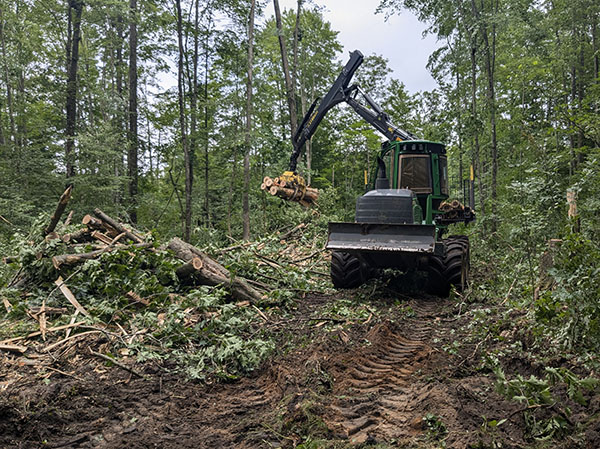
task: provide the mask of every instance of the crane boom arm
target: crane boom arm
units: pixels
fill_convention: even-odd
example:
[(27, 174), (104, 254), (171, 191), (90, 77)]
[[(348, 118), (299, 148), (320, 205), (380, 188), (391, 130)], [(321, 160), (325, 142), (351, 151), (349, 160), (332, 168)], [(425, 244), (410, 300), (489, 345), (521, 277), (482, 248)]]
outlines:
[[(415, 139), (413, 135), (396, 127), (390, 122), (389, 117), (373, 99), (356, 85), (348, 86), (355, 72), (365, 59), (360, 51), (356, 50), (350, 53), (350, 59), (340, 73), (328, 92), (323, 99), (317, 98), (307, 112), (292, 139), (294, 148), (290, 160), (290, 172), (295, 172), (299, 156), (306, 141), (310, 139), (329, 110), (341, 102), (346, 102), (366, 121), (390, 140), (406, 140)], [(356, 98), (359, 93), (368, 106), (361, 103)]]

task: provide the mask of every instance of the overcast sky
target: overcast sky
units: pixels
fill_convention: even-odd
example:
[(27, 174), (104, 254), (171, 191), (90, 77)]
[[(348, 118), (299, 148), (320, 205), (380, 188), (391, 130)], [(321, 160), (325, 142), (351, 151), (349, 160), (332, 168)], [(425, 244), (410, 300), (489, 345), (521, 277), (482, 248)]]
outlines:
[[(386, 20), (384, 14), (374, 14), (380, 0), (314, 0), (307, 3), (325, 6), (324, 18), (331, 23), (332, 29), (339, 32), (338, 39), (344, 47), (344, 54), (340, 58), (345, 64), (350, 51), (357, 49), (366, 55), (375, 53), (388, 59), (389, 66), (393, 71), (392, 76), (403, 82), (411, 93), (424, 90), (431, 90), (436, 87), (436, 83), (430, 75), (426, 68), (428, 56), (439, 46), (434, 36), (423, 38), (422, 33), (425, 27), (412, 13), (404, 10)], [(281, 9), (296, 9), (297, 0), (279, 0)], [(273, 15), (273, 3), (268, 1), (265, 16), (269, 17)]]

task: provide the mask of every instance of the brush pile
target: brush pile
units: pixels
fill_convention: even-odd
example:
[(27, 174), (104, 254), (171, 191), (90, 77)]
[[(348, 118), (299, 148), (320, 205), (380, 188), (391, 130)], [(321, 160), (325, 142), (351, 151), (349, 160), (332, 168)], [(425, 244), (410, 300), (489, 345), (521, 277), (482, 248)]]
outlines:
[[(189, 285), (227, 286), (232, 296), (237, 299), (247, 301), (258, 301), (264, 296), (251, 286), (245, 279), (232, 275), (228, 270), (199, 249), (174, 237), (166, 246), (157, 249), (152, 241), (148, 241), (148, 236), (134, 228), (126, 225), (109, 216), (99, 209), (93, 210), (93, 214), (83, 216), (81, 228), (59, 234), (56, 229), (72, 193), (72, 186), (69, 186), (62, 195), (48, 225), (42, 230), (46, 245), (40, 246), (34, 257), (38, 261), (49, 257), (58, 277), (66, 268), (80, 264), (90, 260), (97, 260), (104, 254), (117, 251), (140, 249), (148, 251), (169, 250), (184, 263), (174, 271), (180, 282)], [(22, 268), (9, 284), (9, 287), (22, 287), (32, 280), (28, 275), (28, 270)], [(3, 258), (4, 263), (12, 263), (20, 261), (18, 256), (8, 256)], [(71, 223), (72, 212), (60, 227), (65, 230)], [(54, 250), (60, 248), (66, 251), (60, 254), (53, 254), (43, 248)]]
[(280, 233), (274, 232), (255, 242), (237, 242), (226, 248), (212, 241), (202, 249), (174, 237), (161, 245), (151, 233), (141, 231), (116, 219), (97, 209), (84, 216), (80, 224), (72, 224), (73, 213), (64, 214), (72, 190), (70, 186), (62, 196), (52, 218), (40, 217), (27, 235), (15, 233), (4, 258), (5, 266), (0, 281), (0, 306), (6, 313), (0, 317), (0, 363), (27, 364), (38, 369), (48, 369), (58, 360), (68, 360), (73, 356), (108, 360), (116, 366), (134, 373), (133, 366), (144, 369), (146, 361), (154, 361), (166, 370), (177, 369), (195, 380), (214, 376), (229, 379), (257, 367), (273, 349), (270, 329), (294, 298), (314, 292), (322, 293), (329, 285), (321, 221), (315, 211), (297, 211), (297, 219), (307, 221)]

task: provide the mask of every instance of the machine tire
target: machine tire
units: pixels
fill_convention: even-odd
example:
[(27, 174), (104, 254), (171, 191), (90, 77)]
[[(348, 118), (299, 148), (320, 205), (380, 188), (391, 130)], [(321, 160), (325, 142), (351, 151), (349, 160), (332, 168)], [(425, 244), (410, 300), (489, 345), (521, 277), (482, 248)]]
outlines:
[(446, 250), (444, 258), (435, 255), (430, 258), (428, 269), (428, 279), (426, 287), (427, 292), (441, 297), (448, 297), (450, 288), (453, 284), (458, 291), (463, 291), (467, 286), (470, 263), (469, 258), (469, 244), (468, 237), (464, 236), (451, 236), (444, 240)]
[(335, 288), (346, 289), (355, 288), (361, 285), (367, 280), (366, 271), (367, 271), (359, 259), (355, 256), (346, 252), (332, 251), (330, 271), (333, 284)]

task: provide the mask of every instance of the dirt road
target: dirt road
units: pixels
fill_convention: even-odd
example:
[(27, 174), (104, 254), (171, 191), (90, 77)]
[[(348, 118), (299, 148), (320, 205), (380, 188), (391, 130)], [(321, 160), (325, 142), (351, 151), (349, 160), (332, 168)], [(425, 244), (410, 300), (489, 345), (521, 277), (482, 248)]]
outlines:
[[(495, 393), (487, 372), (478, 370), (477, 343), (468, 340), (465, 328), (469, 318), (451, 302), (427, 297), (415, 298), (394, 297), (358, 300), (348, 293), (335, 296), (317, 296), (303, 299), (284, 324), (271, 323), (281, 350), (259, 370), (249, 376), (230, 383), (215, 382), (207, 384), (188, 382), (151, 362), (137, 367), (147, 378), (141, 379), (115, 366), (109, 366), (86, 354), (85, 348), (100, 345), (101, 341), (92, 339), (79, 343), (67, 360), (27, 362), (22, 358), (6, 357), (1, 363), (3, 388), (0, 398), (0, 447), (21, 448), (95, 447), (104, 448), (193, 448), (350, 447), (377, 444), (381, 447), (519, 448), (528, 446), (518, 405), (506, 401)], [(306, 319), (325, 315), (333, 310), (348, 317), (344, 320)], [(509, 417), (502, 426), (491, 427), (488, 422)]]

